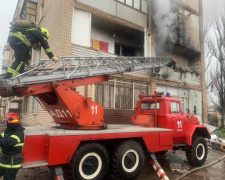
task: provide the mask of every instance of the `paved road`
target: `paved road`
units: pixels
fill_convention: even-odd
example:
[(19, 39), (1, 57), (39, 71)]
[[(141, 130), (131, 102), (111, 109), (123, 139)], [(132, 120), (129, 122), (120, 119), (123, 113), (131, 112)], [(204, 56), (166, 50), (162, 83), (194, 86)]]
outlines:
[[(159, 158), (158, 159), (158, 160), (162, 167), (164, 169), (170, 180), (174, 180), (189, 171), (193, 169), (188, 163), (186, 159), (185, 153), (181, 151), (168, 151), (165, 155)], [(207, 168), (195, 172), (182, 179), (184, 180), (224, 180), (225, 160), (224, 158), (223, 160), (216, 164)], [(16, 180), (52, 180), (51, 175), (48, 168), (46, 167), (41, 167), (43, 168), (29, 169), (22, 169), (18, 172)], [(146, 161), (145, 166), (142, 171), (140, 175), (135, 179), (137, 180), (159, 180), (158, 176), (157, 175), (150, 164)], [(209, 152), (207, 160), (205, 164), (208, 164), (220, 158), (225, 155), (225, 153), (217, 150), (209, 149)], [(106, 180), (116, 180), (113, 175), (109, 175), (111, 176)]]

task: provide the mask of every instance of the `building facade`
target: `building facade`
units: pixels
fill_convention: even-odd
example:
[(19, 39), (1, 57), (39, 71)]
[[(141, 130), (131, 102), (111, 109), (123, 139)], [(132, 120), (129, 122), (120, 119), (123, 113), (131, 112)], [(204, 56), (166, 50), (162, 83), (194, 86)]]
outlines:
[[(156, 91), (162, 91), (170, 93), (172, 97), (176, 97), (181, 99), (183, 113), (188, 108), (195, 113), (201, 123), (207, 121), (207, 109), (205, 83), (203, 35), (202, 0), (170, 0), (166, 1), (160, 0), (62, 0), (19, 0), (14, 19), (26, 19), (38, 22), (40, 27), (44, 27), (48, 29), (50, 33), (49, 43), (53, 53), (57, 56), (86, 56), (90, 57), (99, 56), (167, 56), (174, 57), (177, 61), (177, 66), (176, 70), (168, 67), (163, 67), (157, 72), (146, 70), (133, 73), (128, 73), (121, 75), (112, 75), (110, 81), (79, 87), (77, 90), (83, 95), (90, 97), (105, 108), (105, 120), (109, 123), (130, 123), (130, 116), (134, 112), (139, 93), (146, 94), (152, 94)], [(19, 109), (23, 124), (28, 125), (44, 125), (53, 124), (51, 116), (45, 111), (34, 97), (15, 98), (4, 100), (6, 110)], [(32, 62), (36, 62), (40, 58), (47, 58), (43, 50), (39, 51), (33, 51), (32, 56)], [(9, 61), (12, 62), (13, 58), (13, 52), (9, 51)]]

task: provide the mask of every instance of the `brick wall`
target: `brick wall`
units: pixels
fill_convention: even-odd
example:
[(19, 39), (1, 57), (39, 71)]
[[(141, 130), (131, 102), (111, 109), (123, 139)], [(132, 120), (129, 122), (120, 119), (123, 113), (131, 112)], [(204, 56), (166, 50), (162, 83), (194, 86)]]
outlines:
[[(49, 30), (50, 36), (48, 41), (51, 49), (55, 56), (67, 56), (71, 55), (71, 32), (72, 20), (73, 4), (73, 0), (64, 0), (60, 1), (50, 0), (44, 0), (44, 7), (43, 16), (42, 20), (40, 14), (41, 12), (42, 0), (39, 0), (37, 7), (37, 21), (40, 21), (40, 27), (43, 27)], [(33, 105), (33, 97), (29, 97), (29, 109), (28, 113), (24, 113), (21, 120), (23, 125), (27, 125), (31, 126), (36, 125), (54, 125), (53, 120), (47, 111), (43, 110), (43, 108), (38, 104), (38, 113), (32, 113)], [(41, 58), (48, 59), (47, 55), (45, 54), (42, 48)], [(34, 55), (36, 60), (36, 52)]]
[(201, 58), (200, 62), (201, 64), (200, 69), (202, 80), (201, 78), (202, 82), (202, 90), (203, 98), (202, 96), (203, 102), (202, 102), (203, 104), (203, 122), (207, 123), (208, 122), (207, 111), (207, 101), (206, 90), (205, 73), (205, 64), (204, 47), (204, 40), (203, 23), (203, 17), (202, 4), (202, 0), (199, 0), (200, 14), (200, 38), (201, 54)]

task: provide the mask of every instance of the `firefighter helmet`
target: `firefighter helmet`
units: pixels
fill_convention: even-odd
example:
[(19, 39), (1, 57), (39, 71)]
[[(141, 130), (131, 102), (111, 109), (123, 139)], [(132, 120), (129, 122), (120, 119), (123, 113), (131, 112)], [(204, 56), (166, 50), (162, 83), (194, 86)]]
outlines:
[(50, 35), (47, 29), (45, 28), (41, 28), (41, 30), (45, 38), (48, 39)]
[(16, 113), (12, 112), (7, 114), (6, 115), (3, 119), (7, 121), (8, 123), (12, 124), (16, 123), (20, 123), (19, 119), (19, 115)]

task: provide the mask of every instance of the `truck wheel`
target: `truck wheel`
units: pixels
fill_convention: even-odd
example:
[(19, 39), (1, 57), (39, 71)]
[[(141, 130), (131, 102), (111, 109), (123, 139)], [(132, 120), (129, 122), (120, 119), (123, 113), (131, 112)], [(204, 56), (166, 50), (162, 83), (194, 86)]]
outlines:
[(140, 144), (135, 141), (131, 140), (130, 140), (123, 143), (119, 146), (116, 149), (113, 155), (112, 165), (112, 169), (113, 173), (117, 178), (122, 179), (134, 179), (140, 173), (142, 168), (144, 164), (144, 153), (142, 148)]
[(186, 156), (188, 161), (190, 165), (198, 167), (198, 166), (202, 166), (205, 162), (207, 157), (207, 144), (205, 139), (199, 136), (193, 140), (192, 146), (190, 146), (186, 152)]
[(79, 147), (75, 154), (72, 158), (70, 162), (67, 167), (68, 169), (68, 175), (71, 179), (82, 180), (99, 180), (103, 179), (108, 169), (109, 162), (109, 158), (108, 154), (106, 150), (101, 144), (95, 143), (89, 143)]

